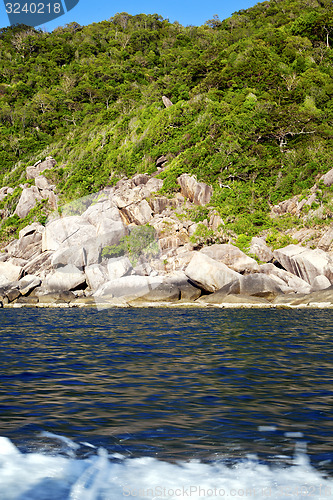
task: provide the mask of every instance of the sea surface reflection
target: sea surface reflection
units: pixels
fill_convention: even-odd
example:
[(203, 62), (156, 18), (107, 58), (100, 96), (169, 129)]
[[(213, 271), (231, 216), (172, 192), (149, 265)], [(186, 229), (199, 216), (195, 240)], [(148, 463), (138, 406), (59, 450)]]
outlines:
[(193, 458), (209, 461), (218, 458), (238, 459), (254, 452), (264, 461), (288, 461), (294, 452), (296, 441), (304, 444), (314, 466), (331, 473), (333, 469), (331, 462), (333, 447), (332, 399), (333, 323), (330, 310), (279, 310), (153, 309), (66, 310), (0, 309), (1, 340), (0, 435), (8, 437), (24, 451), (55, 446), (39, 435), (41, 431), (48, 431), (131, 456), (154, 456), (169, 461)]

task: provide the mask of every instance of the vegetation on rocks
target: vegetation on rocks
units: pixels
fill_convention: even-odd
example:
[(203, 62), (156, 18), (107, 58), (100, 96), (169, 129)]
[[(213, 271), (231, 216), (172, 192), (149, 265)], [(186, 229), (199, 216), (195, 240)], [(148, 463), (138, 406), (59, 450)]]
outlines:
[(158, 256), (159, 252), (158, 244), (155, 231), (151, 226), (147, 225), (144, 226), (134, 227), (130, 229), (130, 234), (121, 238), (118, 244), (116, 244), (104, 247), (102, 253), (102, 257), (107, 259), (111, 258), (115, 258), (127, 255), (134, 266), (138, 263), (139, 259), (150, 259)]
[[(109, 20), (83, 27), (74, 23), (47, 33), (22, 25), (0, 29), (0, 185), (17, 188), (13, 194), (1, 201), (2, 233), (14, 234), (23, 223), (12, 215), (20, 183), (26, 183), (26, 167), (51, 154), (57, 161), (57, 168), (42, 172), (57, 188), (61, 202), (65, 203), (115, 184), (119, 179), (139, 173), (155, 173), (157, 159), (164, 155), (168, 159), (158, 175), (164, 182), (161, 194), (172, 196), (180, 189), (177, 179), (182, 173), (196, 174), (197, 179), (214, 187), (210, 205), (218, 211), (227, 229), (237, 235), (252, 236), (263, 231), (270, 231), (273, 247), (280, 241), (275, 231), (285, 230), (291, 222), (288, 215), (272, 219), (269, 215), (272, 206), (296, 195), (308, 197), (310, 188), (332, 167), (333, 125), (333, 9), (331, 0), (270, 0), (234, 14), (222, 22), (217, 16), (198, 27), (172, 23), (158, 15), (130, 15), (122, 12)], [(301, 223), (322, 225), (330, 221), (333, 213), (331, 188), (322, 185), (318, 202), (323, 212), (306, 219), (307, 211), (316, 212), (315, 207), (303, 206)], [(43, 204), (34, 211), (41, 221), (45, 216)], [(167, 96), (173, 104), (170, 108), (163, 105), (162, 96)], [(205, 219), (205, 212), (197, 212), (197, 223)]]

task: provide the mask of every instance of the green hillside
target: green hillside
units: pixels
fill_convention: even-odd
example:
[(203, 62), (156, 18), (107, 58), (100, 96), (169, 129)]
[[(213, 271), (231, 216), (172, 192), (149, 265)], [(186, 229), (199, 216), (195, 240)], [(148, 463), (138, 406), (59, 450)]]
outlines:
[[(57, 159), (58, 168), (47, 173), (57, 186), (63, 202), (97, 191), (135, 173), (156, 172), (156, 161), (162, 154), (168, 158), (167, 167), (159, 176), (165, 179), (163, 192), (170, 195), (179, 189), (175, 179), (183, 172), (193, 174), (215, 188), (212, 203), (219, 211), (228, 228), (238, 234), (254, 234), (277, 223), (267, 218), (271, 206), (296, 194), (306, 195), (318, 178), (332, 168), (333, 124), (333, 3), (327, 0), (271, 0), (235, 13), (228, 19), (221, 21), (216, 17), (199, 27), (171, 23), (157, 15), (139, 15), (119, 14), (107, 21), (83, 27), (73, 23), (48, 34), (22, 25), (0, 30), (0, 186), (14, 186), (26, 182), (25, 168), (50, 155)], [(330, 187), (321, 192), (326, 208), (325, 223), (332, 216)], [(10, 199), (0, 203), (0, 209), (7, 208), (6, 217), (11, 215)], [(166, 109), (161, 96), (167, 96), (174, 105)]]

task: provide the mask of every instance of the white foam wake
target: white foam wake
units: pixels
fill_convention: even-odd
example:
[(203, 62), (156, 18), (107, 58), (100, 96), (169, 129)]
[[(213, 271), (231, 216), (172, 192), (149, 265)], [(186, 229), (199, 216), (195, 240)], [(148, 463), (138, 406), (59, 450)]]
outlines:
[[(72, 456), (51, 456), (40, 453), (21, 453), (7, 438), (1, 437), (0, 442), (0, 499), (5, 500), (122, 500), (130, 499), (166, 500), (232, 499), (246, 499), (250, 500), (267, 499), (285, 500), (300, 499), (326, 500), (333, 497), (333, 481), (324, 477), (310, 465), (306, 455), (299, 454), (295, 459), (293, 465), (288, 467), (272, 467), (261, 464), (253, 458), (240, 462), (236, 466), (230, 467), (219, 461), (208, 464), (197, 461), (193, 461), (174, 464), (148, 457), (144, 458), (125, 458), (118, 454), (109, 456), (104, 449), (99, 449), (97, 454), (86, 459), (79, 459)], [(77, 445), (69, 447), (72, 451)], [(69, 440), (62, 440), (68, 445)]]

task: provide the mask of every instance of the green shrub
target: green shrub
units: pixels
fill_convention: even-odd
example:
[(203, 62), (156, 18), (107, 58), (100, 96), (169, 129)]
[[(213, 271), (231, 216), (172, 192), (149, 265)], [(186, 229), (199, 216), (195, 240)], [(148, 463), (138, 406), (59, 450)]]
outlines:
[(272, 230), (268, 235), (266, 238), (266, 242), (268, 246), (272, 247), (274, 250), (280, 248), (282, 248), (291, 244), (298, 244), (298, 240), (294, 239), (289, 235), (280, 233), (276, 230)]
[(103, 248), (102, 253), (102, 258), (113, 258), (127, 255), (133, 266), (137, 264), (140, 258), (148, 259), (158, 257), (159, 249), (154, 228), (148, 225), (131, 228), (129, 235), (122, 237), (117, 245), (108, 246)]

